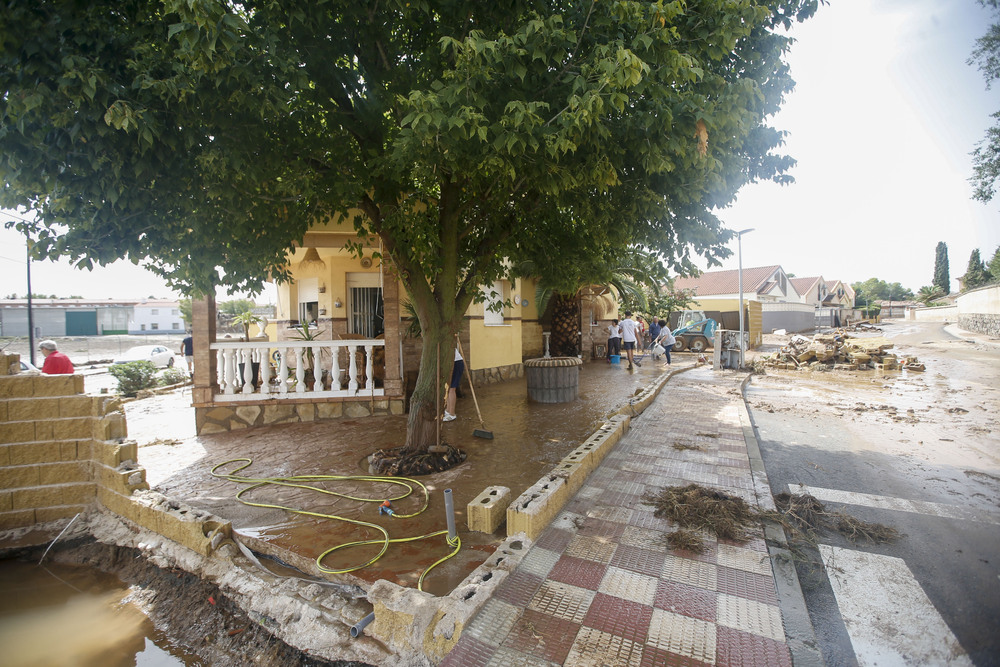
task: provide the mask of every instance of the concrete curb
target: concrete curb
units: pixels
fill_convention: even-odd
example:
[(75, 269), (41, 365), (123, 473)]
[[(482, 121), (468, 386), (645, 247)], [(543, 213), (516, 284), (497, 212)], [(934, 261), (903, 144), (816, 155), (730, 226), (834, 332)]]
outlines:
[[(793, 664), (797, 667), (821, 667), (825, 665), (809, 615), (791, 553), (787, 547), (787, 538), (782, 526), (773, 522), (765, 522), (765, 536), (771, 562), (786, 638)], [(746, 388), (753, 376), (748, 374), (740, 383), (740, 403), (741, 421), (753, 478), (754, 492), (759, 506), (766, 510), (776, 510), (757, 438), (757, 428), (750, 414), (746, 401)]]

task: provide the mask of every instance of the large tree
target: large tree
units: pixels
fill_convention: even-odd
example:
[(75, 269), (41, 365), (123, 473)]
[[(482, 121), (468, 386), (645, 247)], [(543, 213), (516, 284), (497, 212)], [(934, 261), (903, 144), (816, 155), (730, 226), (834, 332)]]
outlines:
[(945, 242), (939, 242), (936, 247), (935, 254), (935, 261), (932, 285), (940, 289), (946, 295), (950, 293), (950, 273), (947, 246)]
[[(985, 136), (972, 153), (974, 170), (970, 181), (974, 189), (973, 198), (985, 202), (992, 200), (996, 191), (996, 183), (1000, 175), (1000, 110), (992, 114), (993, 125), (988, 128)], [(980, 0), (981, 5), (992, 10), (994, 21), (988, 28), (986, 33), (976, 41), (976, 47), (968, 61), (969, 65), (977, 65), (985, 80), (987, 89), (991, 88), (993, 82), (1000, 77), (1000, 21), (997, 20), (1000, 15), (1000, 2), (996, 0)]]
[(915, 295), (909, 288), (905, 288), (898, 282), (890, 283), (874, 277), (865, 281), (852, 283), (851, 287), (856, 292), (856, 303), (867, 303), (878, 300), (893, 301), (903, 301), (913, 299)]
[(149, 262), (174, 285), (192, 293), (211, 293), (217, 285), (253, 289), (266, 274), (284, 277), (285, 255), (312, 223), (340, 215), (352, 220), (361, 238), (379, 239), (387, 265), (402, 280), (421, 325), (424, 354), (411, 406), (407, 445), (417, 450), (433, 442), (435, 348), (448, 347), (470, 303), (515, 260), (534, 259), (557, 284), (574, 272), (573, 262), (594, 263), (632, 245), (644, 246), (677, 271), (691, 270), (694, 254), (713, 260), (726, 255), (727, 233), (713, 211), (732, 202), (740, 186), (758, 179), (787, 181), (791, 158), (775, 154), (783, 135), (767, 123), (793, 84), (783, 57), (791, 41), (783, 31), (816, 10), (817, 0), (693, 0), (689, 2), (594, 1), (347, 0), (10, 0), (0, 14), (0, 170), (4, 179), (0, 205), (33, 211), (38, 222), (31, 230), (39, 256), (68, 255), (86, 267), (120, 258)]
[(981, 258), (979, 249), (978, 248), (971, 251), (965, 275), (963, 277), (963, 286), (965, 290), (974, 289), (990, 283), (992, 277)]

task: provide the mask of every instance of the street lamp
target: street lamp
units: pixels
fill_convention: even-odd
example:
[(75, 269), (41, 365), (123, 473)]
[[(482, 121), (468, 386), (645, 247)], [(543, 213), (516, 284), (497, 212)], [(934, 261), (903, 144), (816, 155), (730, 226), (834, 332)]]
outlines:
[(754, 228), (749, 228), (736, 232), (738, 243), (738, 264), (739, 268), (738, 273), (739, 305), (739, 343), (740, 347), (739, 362), (739, 367), (741, 370), (744, 366), (745, 345), (744, 338), (744, 315), (742, 267), (742, 235), (754, 231)]

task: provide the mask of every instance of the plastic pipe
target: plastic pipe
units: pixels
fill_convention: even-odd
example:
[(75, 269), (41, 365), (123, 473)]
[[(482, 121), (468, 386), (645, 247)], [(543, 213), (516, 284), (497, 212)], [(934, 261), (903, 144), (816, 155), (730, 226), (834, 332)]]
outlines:
[(374, 620), (375, 616), (373, 611), (366, 616), (350, 628), (350, 633), (352, 638), (356, 638), (363, 632), (364, 628)]
[(455, 524), (452, 491), (451, 489), (445, 489), (444, 494), (446, 513), (448, 536), (449, 543), (454, 542), (456, 535), (456, 528)]

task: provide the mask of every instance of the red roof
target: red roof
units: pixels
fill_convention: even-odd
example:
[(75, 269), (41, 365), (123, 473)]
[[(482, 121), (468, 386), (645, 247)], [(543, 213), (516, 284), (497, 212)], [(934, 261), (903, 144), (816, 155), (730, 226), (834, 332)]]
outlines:
[[(706, 272), (697, 277), (677, 278), (674, 282), (674, 288), (692, 291), (697, 296), (705, 296), (727, 294), (739, 294), (739, 270), (727, 270), (725, 271)], [(780, 268), (779, 264), (765, 267), (743, 268), (743, 285), (744, 293), (753, 292), (758, 293)]]
[(800, 295), (805, 295), (821, 278), (821, 276), (816, 276), (812, 277), (803, 277), (801, 278), (797, 277), (789, 279), (796, 291)]

